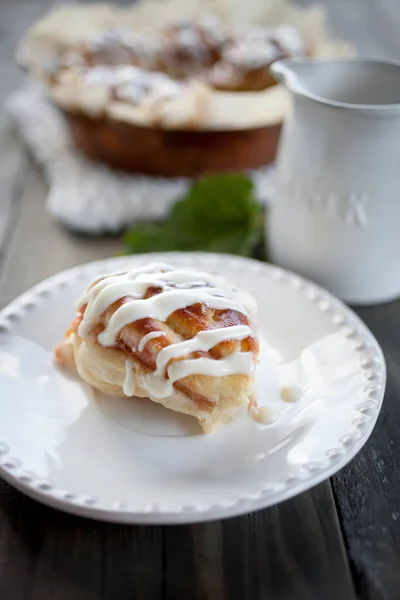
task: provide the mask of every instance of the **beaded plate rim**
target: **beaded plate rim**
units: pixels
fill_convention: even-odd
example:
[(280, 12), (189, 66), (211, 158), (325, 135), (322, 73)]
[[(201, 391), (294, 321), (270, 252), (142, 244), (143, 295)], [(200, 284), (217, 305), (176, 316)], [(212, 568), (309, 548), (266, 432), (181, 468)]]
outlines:
[(287, 270), (249, 258), (200, 252), (190, 253), (173, 252), (145, 254), (95, 261), (65, 270), (39, 283), (13, 301), (0, 312), (0, 335), (12, 333), (13, 323), (26, 317), (27, 311), (38, 304), (42, 299), (79, 278), (93, 277), (103, 272), (123, 268), (126, 264), (173, 260), (188, 267), (197, 257), (202, 263), (202, 268), (215, 269), (223, 267), (251, 269), (254, 275), (270, 278), (303, 294), (308, 301), (314, 304), (316, 310), (329, 315), (333, 326), (349, 340), (359, 355), (359, 366), (364, 375), (364, 384), (359, 392), (360, 401), (351, 417), (352, 429), (343, 432), (335, 446), (327, 449), (321, 460), (309, 462), (298, 467), (290, 476), (282, 480), (262, 482), (256, 492), (243, 494), (235, 498), (229, 498), (216, 504), (199, 503), (187, 505), (153, 505), (135, 506), (135, 502), (123, 503), (118, 500), (108, 503), (87, 495), (76, 495), (69, 491), (55, 488), (50, 481), (43, 480), (33, 473), (25, 471), (21, 462), (7, 445), (0, 440), (0, 476), (25, 494), (49, 506), (82, 516), (113, 522), (153, 524), (198, 522), (234, 516), (273, 505), (301, 493), (333, 475), (353, 458), (366, 442), (373, 430), (382, 405), (386, 383), (386, 365), (382, 351), (375, 337), (357, 315), (343, 303), (321, 287)]

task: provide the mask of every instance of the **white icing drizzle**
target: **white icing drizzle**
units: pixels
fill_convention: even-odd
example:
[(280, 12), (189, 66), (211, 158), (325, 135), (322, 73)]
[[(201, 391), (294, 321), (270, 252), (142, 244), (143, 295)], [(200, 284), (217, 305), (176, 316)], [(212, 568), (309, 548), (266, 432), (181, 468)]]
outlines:
[[(77, 308), (87, 307), (77, 333), (82, 337), (88, 335), (98, 319), (108, 307), (123, 297), (125, 302), (115, 310), (102, 333), (98, 337), (98, 341), (104, 346), (113, 346), (117, 341), (119, 333), (125, 326), (142, 318), (153, 318), (163, 322), (176, 310), (201, 302), (214, 309), (231, 309), (247, 314), (242, 304), (243, 293), (235, 287), (229, 286), (221, 276), (188, 270), (175, 270), (167, 265), (154, 263), (131, 271), (113, 273), (103, 278), (97, 278), (92, 282), (87, 291), (78, 301)], [(142, 385), (153, 397), (164, 398), (172, 394), (174, 382), (187, 376), (196, 374), (217, 377), (235, 374), (252, 375), (254, 368), (254, 357), (252, 352), (234, 352), (221, 359), (205, 357), (184, 359), (197, 351), (208, 351), (218, 344), (226, 340), (242, 340), (248, 337), (256, 337), (253, 329), (247, 325), (235, 325), (202, 331), (192, 338), (165, 347), (157, 354), (155, 371), (143, 377)], [(125, 395), (132, 395), (134, 387), (132, 368), (132, 361), (126, 361), (126, 373), (124, 391)], [(164, 332), (155, 331), (143, 336), (138, 348), (141, 352), (149, 340), (164, 335)], [(161, 292), (148, 298), (143, 298), (149, 287), (161, 288)]]
[(152, 378), (154, 374), (146, 375), (146, 386), (155, 397), (164, 398), (170, 395), (173, 391), (173, 383), (190, 375), (201, 375), (213, 377), (220, 377), (237, 374), (245, 375), (250, 377), (253, 373), (254, 367), (254, 358), (252, 352), (234, 352), (222, 359), (216, 360), (204, 357), (179, 361), (171, 364), (168, 368), (169, 380)]
[[(171, 359), (185, 356), (197, 351), (208, 351), (223, 340), (242, 340), (254, 334), (249, 326), (240, 325), (212, 330), (201, 331), (192, 339), (167, 346), (158, 353), (156, 361), (156, 370), (145, 377), (146, 386), (156, 398), (166, 397), (172, 393), (172, 386), (174, 382), (189, 375), (198, 374), (219, 377), (236, 373), (251, 375), (254, 365), (254, 361), (252, 353), (235, 352), (222, 359), (217, 360), (205, 357), (176, 361), (167, 367)], [(167, 368), (168, 380), (164, 377)]]
[(154, 331), (145, 335), (141, 340), (138, 346), (138, 352), (142, 352), (148, 341), (155, 338), (162, 337), (166, 335), (166, 333), (161, 331)]
[(261, 406), (253, 415), (253, 420), (261, 424), (267, 425), (272, 423), (277, 420), (278, 415), (278, 411), (273, 407)]
[(124, 381), (123, 390), (124, 394), (129, 397), (133, 396), (135, 392), (135, 377), (134, 373), (135, 365), (132, 360), (129, 359), (125, 361), (125, 373), (126, 373)]
[(291, 403), (297, 402), (301, 398), (302, 394), (302, 389), (297, 385), (284, 385), (280, 390), (280, 397), (284, 402)]
[[(230, 309), (245, 313), (244, 307), (235, 298), (240, 294), (235, 294), (231, 288), (231, 297), (226, 296), (224, 290), (211, 286), (216, 283), (221, 284), (221, 278), (200, 272), (188, 271), (172, 271), (163, 272), (158, 269), (158, 265), (146, 267), (151, 271), (146, 273), (141, 269), (109, 276), (99, 281), (95, 280), (94, 284), (78, 302), (78, 309), (87, 304), (86, 310), (78, 331), (81, 337), (87, 336), (95, 324), (97, 318), (113, 303), (127, 295), (130, 299), (115, 311), (105, 329), (99, 336), (100, 343), (105, 346), (114, 346), (119, 333), (124, 326), (140, 319), (149, 317), (164, 321), (176, 310), (190, 306), (197, 302), (202, 302), (214, 309)], [(166, 293), (161, 293), (146, 299), (142, 299), (147, 289), (152, 286), (161, 287)], [(170, 283), (177, 284), (184, 284), (191, 287), (170, 287)]]

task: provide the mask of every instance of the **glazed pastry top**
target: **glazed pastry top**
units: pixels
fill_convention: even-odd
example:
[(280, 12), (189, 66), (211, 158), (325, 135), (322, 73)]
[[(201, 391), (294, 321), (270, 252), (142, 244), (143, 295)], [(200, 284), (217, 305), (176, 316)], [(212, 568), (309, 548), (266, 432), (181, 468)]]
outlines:
[[(181, 18), (168, 18), (168, 2), (163, 3), (163, 23), (159, 3), (140, 2), (126, 10), (111, 5), (71, 6), (53, 11), (29, 30), (19, 47), (18, 60), (34, 77), (42, 82), (53, 101), (67, 111), (78, 112), (94, 117), (105, 117), (134, 124), (169, 129), (247, 129), (279, 124), (288, 110), (288, 98), (285, 90), (274, 82), (269, 72), (271, 63), (282, 58), (322, 54), (321, 23), (317, 27), (318, 17), (304, 11), (304, 17), (297, 19), (297, 26), (260, 27), (248, 26), (239, 28), (217, 14), (208, 13), (194, 14)], [(332, 46), (329, 52), (339, 54), (340, 50)], [(179, 6), (175, 13), (180, 14)]]
[[(138, 269), (116, 273), (95, 279), (77, 303), (80, 318), (76, 321), (74, 334), (84, 339), (95, 336), (96, 342), (103, 347), (119, 348), (126, 352), (126, 360), (132, 358), (148, 366), (154, 360), (150, 371), (144, 379), (144, 387), (152, 397), (163, 398), (172, 395), (174, 383), (192, 375), (215, 377), (234, 375), (252, 377), (258, 353), (258, 343), (251, 316), (254, 312), (254, 302), (251, 297), (230, 285), (220, 276), (189, 270), (177, 270), (165, 264), (151, 264)], [(129, 395), (129, 369), (123, 390)]]

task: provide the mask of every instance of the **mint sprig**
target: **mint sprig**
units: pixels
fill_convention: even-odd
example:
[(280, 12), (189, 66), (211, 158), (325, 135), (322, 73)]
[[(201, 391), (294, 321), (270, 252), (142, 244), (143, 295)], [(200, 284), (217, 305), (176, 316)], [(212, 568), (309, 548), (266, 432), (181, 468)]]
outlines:
[(172, 251), (176, 250), (191, 251), (199, 250), (250, 256), (262, 238), (263, 211), (253, 194), (253, 184), (249, 178), (240, 174), (221, 174), (207, 176), (195, 181), (185, 196), (176, 202), (167, 218), (159, 222), (135, 225), (126, 232), (123, 239), (124, 253), (141, 253), (159, 251)]

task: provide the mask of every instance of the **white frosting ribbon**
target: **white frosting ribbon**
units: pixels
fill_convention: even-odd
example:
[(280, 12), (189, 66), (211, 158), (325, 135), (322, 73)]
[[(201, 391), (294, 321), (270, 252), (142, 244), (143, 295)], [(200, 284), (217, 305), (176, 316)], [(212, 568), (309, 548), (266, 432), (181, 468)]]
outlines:
[[(143, 318), (153, 318), (163, 323), (175, 311), (200, 302), (213, 309), (224, 310), (234, 310), (247, 315), (247, 311), (243, 305), (244, 294), (236, 288), (228, 285), (221, 276), (189, 270), (175, 270), (168, 265), (153, 263), (144, 267), (128, 271), (119, 272), (95, 279), (89, 286), (85, 294), (78, 300), (77, 308), (86, 307), (83, 318), (78, 329), (78, 334), (84, 338), (91, 332), (100, 316), (113, 304), (119, 300), (124, 299), (124, 303), (116, 309), (98, 338), (99, 343), (106, 347), (114, 346), (117, 342), (120, 331), (127, 325)], [(223, 358), (215, 359), (207, 357), (185, 358), (196, 352), (208, 351), (225, 340), (242, 340), (248, 337), (256, 337), (253, 329), (248, 325), (233, 325), (200, 331), (193, 338), (169, 345), (159, 351), (156, 360), (156, 369), (151, 373), (143, 377), (142, 384), (151, 395), (157, 398), (164, 398), (172, 394), (174, 382), (190, 375), (200, 375), (218, 377), (235, 374), (252, 375), (254, 368), (254, 357), (252, 352), (235, 351)], [(134, 394), (133, 362), (129, 359), (126, 363), (126, 374), (124, 386), (124, 393), (129, 396)], [(148, 340), (167, 335), (161, 331), (153, 331), (144, 336), (139, 343), (138, 350), (142, 352)], [(148, 298), (142, 298), (152, 286), (162, 290)]]

